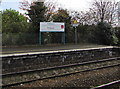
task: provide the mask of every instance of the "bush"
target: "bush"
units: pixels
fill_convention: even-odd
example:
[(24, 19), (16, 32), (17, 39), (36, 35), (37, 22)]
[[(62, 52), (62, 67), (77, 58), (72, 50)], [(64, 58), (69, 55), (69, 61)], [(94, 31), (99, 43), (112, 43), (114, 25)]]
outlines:
[(93, 43), (94, 41), (93, 42), (94, 35), (93, 35), (95, 27), (95, 25), (79, 25), (77, 28), (78, 38), (78, 42), (81, 43)]
[(115, 34), (115, 30), (113, 29), (111, 25), (105, 22), (101, 22), (99, 23), (98, 23), (94, 32), (94, 36), (95, 42), (100, 44), (107, 45), (116, 45), (118, 42), (118, 40)]
[(115, 28), (117, 39), (118, 37), (118, 46), (120, 46), (120, 27), (116, 27), (118, 28)]
[(4, 46), (17, 45), (22, 45), (35, 44), (35, 34), (31, 33), (33, 34), (25, 33), (3, 33), (2, 36), (2, 45)]

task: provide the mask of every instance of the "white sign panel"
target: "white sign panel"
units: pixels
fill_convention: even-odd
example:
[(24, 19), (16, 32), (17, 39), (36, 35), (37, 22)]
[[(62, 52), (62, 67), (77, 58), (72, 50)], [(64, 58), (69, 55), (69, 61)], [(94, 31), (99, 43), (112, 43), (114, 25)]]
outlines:
[(40, 22), (40, 32), (64, 32), (65, 26), (65, 24), (64, 23), (52, 22)]
[(72, 24), (73, 27), (76, 27), (80, 24)]

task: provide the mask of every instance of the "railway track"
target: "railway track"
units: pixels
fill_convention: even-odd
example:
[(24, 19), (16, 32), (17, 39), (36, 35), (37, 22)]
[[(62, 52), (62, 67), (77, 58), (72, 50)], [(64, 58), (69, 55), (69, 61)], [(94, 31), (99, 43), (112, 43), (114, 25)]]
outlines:
[(51, 67), (45, 68), (33, 70), (24, 71), (20, 72), (16, 72), (4, 74), (2, 74), (3, 82), (2, 86), (3, 88), (6, 87), (15, 86), (21, 84), (32, 82), (34, 81), (46, 79), (58, 77), (65, 76), (78, 73), (83, 72), (85, 72), (95, 70), (111, 67), (118, 66), (120, 65), (120, 57), (114, 57), (116, 58), (103, 59), (95, 61), (92, 61), (80, 63), (66, 65)]
[(108, 88), (116, 89), (120, 89), (120, 80), (116, 80), (118, 81), (115, 81), (105, 84), (100, 85), (93, 88), (90, 89), (110, 89)]

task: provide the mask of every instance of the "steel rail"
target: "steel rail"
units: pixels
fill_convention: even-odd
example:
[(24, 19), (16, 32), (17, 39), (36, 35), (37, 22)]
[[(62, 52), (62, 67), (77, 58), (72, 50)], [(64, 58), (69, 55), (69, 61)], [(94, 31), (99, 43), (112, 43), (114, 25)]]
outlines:
[(120, 64), (115, 65), (109, 66), (108, 66), (97, 68), (85, 70), (80, 71), (72, 73), (68, 73), (60, 75), (55, 75), (48, 77), (36, 79), (27, 81), (20, 82), (6, 85), (2, 85), (3, 88), (14, 86), (16, 86), (22, 84), (29, 83), (40, 80), (49, 79), (55, 78), (58, 77), (62, 77), (70, 75), (79, 73), (84, 72), (92, 71), (101, 69), (113, 67), (118, 66), (120, 66)]
[[(4, 85), (2, 85), (2, 87), (6, 87), (13, 86), (17, 85), (31, 82), (39, 80), (47, 79), (52, 78), (65, 76), (78, 73), (83, 72), (91, 71), (100, 69), (107, 68), (111, 67), (118, 66), (120, 65), (120, 63), (118, 64), (110, 65), (96, 68), (88, 69), (80, 71), (76, 71), (71, 73), (66, 73), (59, 75), (55, 75), (47, 77), (45, 77), (37, 79), (29, 80), (16, 83)], [(112, 58), (100, 60), (87, 62), (75, 64), (71, 64), (62, 66), (53, 67), (40, 69), (38, 70), (32, 70), (25, 72), (27, 71), (14, 73), (12, 74), (13, 73), (9, 74), (4, 74), (3, 77), (17, 74), (21, 74), (26, 73), (34, 72), (38, 71), (36, 72), (40, 71), (49, 70), (55, 69), (59, 68), (57, 69), (61, 68), (65, 68), (74, 66), (83, 65), (94, 63), (104, 62), (112, 60), (119, 60), (120, 58), (120, 57), (115, 57), (117, 58)]]
[(108, 83), (97, 86), (93, 88), (90, 89), (96, 89), (108, 87), (112, 85), (117, 84), (119, 83), (120, 85), (120, 80), (116, 80), (118, 81), (115, 81)]
[(91, 61), (80, 63), (71, 64), (59, 66), (51, 67), (44, 68), (31, 70), (24, 71), (18, 72), (8, 73), (0, 75), (1, 76), (3, 77), (13, 75), (21, 74), (34, 72), (38, 71), (42, 71), (55, 69), (69, 67), (76, 66), (89, 64), (94, 63), (102, 62), (114, 60), (120, 60), (120, 57), (116, 57), (114, 58), (110, 58), (99, 60)]

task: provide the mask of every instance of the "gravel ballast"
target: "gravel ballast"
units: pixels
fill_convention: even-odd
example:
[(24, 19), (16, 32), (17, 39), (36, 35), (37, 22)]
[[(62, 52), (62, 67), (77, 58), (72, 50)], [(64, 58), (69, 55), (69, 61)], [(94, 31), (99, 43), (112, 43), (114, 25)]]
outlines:
[(45, 87), (82, 87), (84, 89), (85, 87), (88, 88), (94, 87), (102, 84), (108, 83), (113, 81), (120, 80), (120, 66), (118, 66), (114, 67), (108, 68), (97, 70), (86, 72), (76, 74), (63, 77), (54, 78), (50, 79), (41, 80), (33, 82), (26, 84), (22, 84), (18, 86), (17, 87), (16, 89), (20, 87), (28, 89), (26, 88), (33, 88), (38, 87), (36, 88), (40, 87), (38, 88), (42, 87), (40, 88)]

